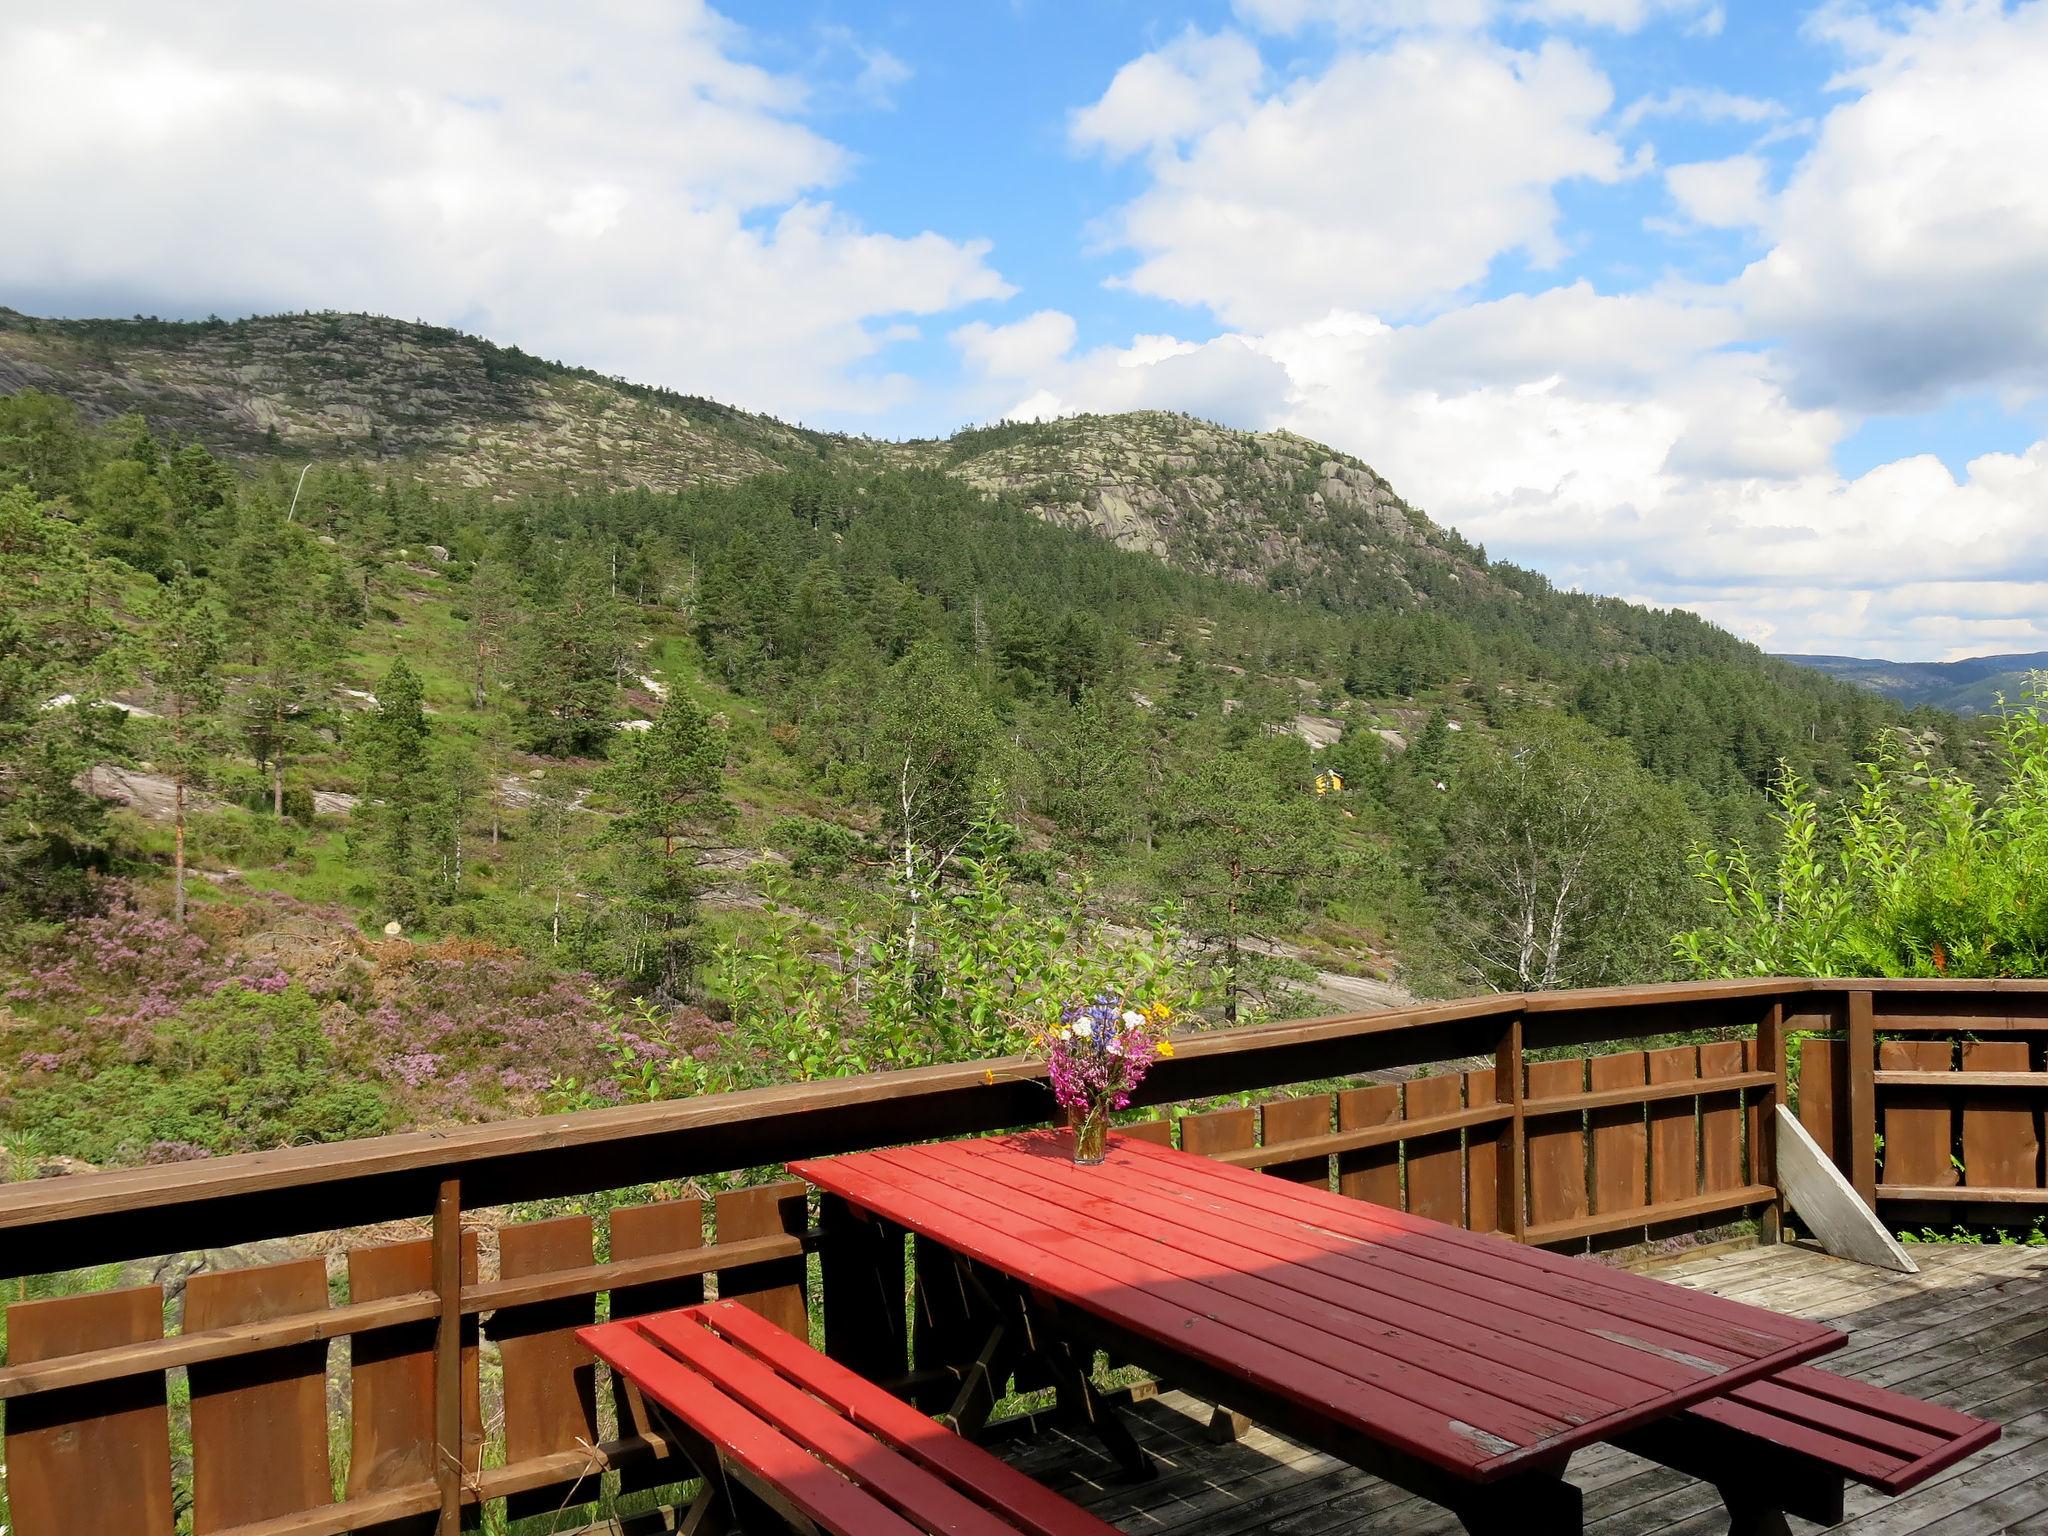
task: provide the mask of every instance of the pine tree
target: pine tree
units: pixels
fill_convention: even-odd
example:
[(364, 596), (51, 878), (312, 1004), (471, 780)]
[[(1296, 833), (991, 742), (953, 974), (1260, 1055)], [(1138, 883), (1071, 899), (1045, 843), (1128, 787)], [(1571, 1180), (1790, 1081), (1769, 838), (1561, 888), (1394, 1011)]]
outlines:
[(470, 578), (466, 594), (468, 613), (467, 638), (470, 662), (472, 703), (478, 710), (489, 708), (495, 683), (500, 679), (519, 628), (523, 597), (512, 569), (502, 561), (488, 557), (478, 561)]
[(226, 652), (225, 620), (217, 604), (201, 583), (183, 576), (150, 596), (146, 671), (155, 689), (157, 713), (163, 717), (169, 740), (161, 761), (169, 769), (174, 785), (174, 920), (182, 925), (186, 917), (187, 819), (191, 789), (202, 783), (217, 742), (224, 691), (221, 671)]
[(1248, 753), (1213, 756), (1170, 784), (1163, 816), (1169, 830), (1166, 864), (1168, 883), (1183, 902), (1188, 931), (1206, 949), (1227, 1022), (1237, 1022), (1242, 998), (1257, 994), (1278, 969), (1259, 943), (1322, 901), (1338, 868), (1323, 808), (1307, 793), (1283, 794)]
[(709, 829), (730, 822), (734, 812), (722, 795), (728, 746), (726, 733), (677, 686), (647, 731), (632, 733), (599, 778), (599, 787), (620, 803), (620, 814), (601, 838), (621, 852), (616, 866), (634, 931), (637, 975), (665, 996), (680, 996), (699, 957), (695, 926), (699, 880), (695, 869), (702, 838)]
[[(76, 784), (93, 760), (105, 714), (91, 703), (105, 693), (126, 661), (121, 630), (95, 594), (103, 584), (74, 525), (37, 504), (25, 489), (0, 490), (0, 916), (62, 911), (82, 897), (82, 868), (107, 845), (106, 817), (101, 802)], [(51, 701), (69, 692), (76, 702), (69, 708), (51, 708)]]
[(514, 690), (525, 711), (527, 745), (550, 756), (584, 755), (601, 751), (612, 737), (616, 716), (618, 674), (624, 652), (623, 615), (610, 590), (608, 572), (602, 564), (586, 559), (577, 561), (564, 576), (558, 598), (526, 623)]
[(386, 905), (403, 920), (415, 920), (424, 909), (427, 897), (421, 862), (427, 835), (427, 811), (432, 792), (431, 728), (423, 708), (423, 691), (418, 677), (404, 661), (395, 662), (379, 689), (377, 706), (357, 728), (353, 745), (362, 776), (362, 803), (352, 835), (365, 838), (382, 875)]

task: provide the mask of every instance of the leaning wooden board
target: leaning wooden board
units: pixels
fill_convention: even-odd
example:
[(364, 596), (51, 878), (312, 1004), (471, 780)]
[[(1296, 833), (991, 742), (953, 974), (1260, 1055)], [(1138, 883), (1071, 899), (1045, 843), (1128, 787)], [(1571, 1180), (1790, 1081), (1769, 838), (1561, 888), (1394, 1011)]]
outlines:
[(1475, 1484), (1562, 1461), (1572, 1451), (1841, 1346), (1845, 1336), (1832, 1329), (1138, 1141), (1115, 1137), (1103, 1166), (1074, 1168), (1062, 1136), (1034, 1134), (869, 1152), (792, 1164), (791, 1171), (855, 1205), (1138, 1336), (1329, 1418), (1339, 1426)]

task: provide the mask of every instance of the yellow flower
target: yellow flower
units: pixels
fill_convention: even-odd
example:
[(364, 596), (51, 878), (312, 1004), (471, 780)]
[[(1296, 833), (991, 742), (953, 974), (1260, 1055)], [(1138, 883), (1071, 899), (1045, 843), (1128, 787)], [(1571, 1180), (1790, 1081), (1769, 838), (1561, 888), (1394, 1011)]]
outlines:
[(995, 1075), (992, 1069), (985, 1069), (983, 1075), (983, 1080), (986, 1084), (993, 1085), (996, 1080)]
[(1174, 1054), (1173, 1044), (1170, 1039), (1161, 1039), (1157, 1044), (1156, 1048), (1158, 1056), (1171, 1058)]
[(1165, 1002), (1159, 1002), (1152, 1005), (1148, 1011), (1155, 1023), (1164, 1023), (1172, 1018), (1172, 1010)]

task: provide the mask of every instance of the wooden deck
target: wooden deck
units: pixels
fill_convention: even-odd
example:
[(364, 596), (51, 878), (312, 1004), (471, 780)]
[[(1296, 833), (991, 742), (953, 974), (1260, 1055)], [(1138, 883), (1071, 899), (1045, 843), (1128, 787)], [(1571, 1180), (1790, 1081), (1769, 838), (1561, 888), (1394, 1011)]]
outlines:
[[(1920, 1276), (1897, 1276), (1830, 1258), (1804, 1245), (1784, 1245), (1646, 1266), (1657, 1277), (1832, 1324), (1851, 1334), (1849, 1346), (1819, 1364), (2001, 1422), (2002, 1440), (1906, 1496), (1890, 1500), (1852, 1486), (1846, 1522), (1834, 1529), (1866, 1536), (2048, 1534), (2048, 1248), (1915, 1246)], [(1456, 1532), (1453, 1518), (1351, 1468), (1257, 1428), (1235, 1445), (1208, 1441), (1208, 1407), (1172, 1390), (1133, 1406), (1131, 1420), (1163, 1470), (1147, 1485), (1118, 1485), (1108, 1459), (1091, 1443), (1054, 1430), (1017, 1443), (1005, 1453), (1017, 1464), (1129, 1532), (1177, 1536), (1225, 1536)], [(1585, 1493), (1588, 1532), (1608, 1536), (1663, 1536), (1726, 1531), (1726, 1519), (1711, 1488), (1603, 1445), (1575, 1456), (1569, 1476)]]

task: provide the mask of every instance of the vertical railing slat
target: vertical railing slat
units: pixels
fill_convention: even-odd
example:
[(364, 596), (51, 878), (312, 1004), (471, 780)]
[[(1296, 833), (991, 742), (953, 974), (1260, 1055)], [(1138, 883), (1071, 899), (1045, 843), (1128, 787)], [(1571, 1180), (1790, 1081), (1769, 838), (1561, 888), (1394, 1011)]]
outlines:
[[(1261, 1145), (1272, 1147), (1329, 1135), (1333, 1121), (1333, 1102), (1329, 1094), (1271, 1100), (1261, 1107)], [(1330, 1183), (1330, 1155), (1325, 1152), (1300, 1161), (1269, 1164), (1262, 1170), (1270, 1175), (1326, 1189)]]
[[(170, 1536), (174, 1521), (166, 1382), (161, 1372), (122, 1380), (41, 1393), (6, 1404), (5, 1456), (12, 1536)], [(62, 1298), (20, 1302), (7, 1307), (8, 1362), (19, 1365), (159, 1338), (163, 1330), (163, 1288), (143, 1285)]]
[[(1464, 1225), (1463, 1164), (1460, 1133), (1455, 1131), (1421, 1137), (1405, 1142), (1407, 1208), (1415, 1214), (1455, 1225)], [(1455, 1112), (1462, 1108), (1462, 1075), (1449, 1073), (1409, 1080), (1405, 1089), (1405, 1120), (1417, 1121)]]
[[(582, 1296), (500, 1309), (491, 1316), (489, 1334), (498, 1344), (501, 1362), (505, 1457), (508, 1464), (598, 1443), (594, 1357), (575, 1339), (574, 1328), (596, 1321), (595, 1296)], [(499, 1228), (499, 1274), (508, 1280), (585, 1267), (593, 1263), (593, 1223), (588, 1215), (572, 1214), (553, 1219), (507, 1224)], [(560, 1515), (573, 1498), (578, 1504), (602, 1491), (594, 1475), (514, 1496), (507, 1502), (507, 1519)]]
[[(1549, 1110), (1529, 1123), (1527, 1150), (1530, 1227), (1583, 1218), (1588, 1214), (1586, 1134), (1580, 1115)], [(1588, 1065), (1584, 1057), (1528, 1063), (1527, 1071), (1527, 1097), (1550, 1099), (1583, 1094)]]
[[(1954, 1091), (1916, 1088), (1878, 1090), (1878, 1126), (1883, 1139), (1883, 1178), (1885, 1183), (1944, 1188), (1959, 1182), (1953, 1159), (1956, 1105)], [(1877, 1046), (1877, 1069), (1884, 1071), (1948, 1072), (1953, 1070), (1955, 1049), (1952, 1039), (1887, 1039)]]
[[(1344, 1196), (1398, 1209), (1402, 1205), (1399, 1144), (1393, 1142), (1339, 1153), (1336, 1160), (1339, 1192)], [(1341, 1091), (1337, 1096), (1339, 1131), (1366, 1130), (1397, 1123), (1401, 1117), (1401, 1093), (1398, 1085), (1374, 1085)]]
[[(1704, 1095), (1700, 1101), (1701, 1173), (1703, 1192), (1716, 1193), (1740, 1188), (1743, 1183), (1743, 1142), (1741, 1094), (1737, 1092)], [(1746, 1053), (1743, 1040), (1705, 1042), (1699, 1046), (1699, 1069), (1702, 1079), (1733, 1076), (1743, 1071)]]
[[(198, 1535), (317, 1507), (331, 1499), (326, 1388), (328, 1345), (323, 1341), (189, 1366), (193, 1468), (193, 1531)], [(329, 1303), (325, 1263), (316, 1257), (283, 1263), (196, 1274), (187, 1283), (182, 1327), (187, 1334), (326, 1309)]]
[[(2033, 1189), (2042, 1187), (2041, 1152), (2041, 1097), (2039, 1092), (1973, 1091), (1963, 1099), (1962, 1122), (1964, 1181), (1972, 1187)], [(2029, 1072), (2030, 1045), (2024, 1040), (1982, 1040), (1964, 1043), (1961, 1063), (1966, 1071)]]
[[(1475, 1127), (1465, 1134), (1465, 1176), (1468, 1212), (1466, 1223), (1471, 1230), (1484, 1233), (1500, 1230), (1500, 1185), (1501, 1137), (1490, 1127)], [(1462, 1074), (1467, 1107), (1478, 1108), (1497, 1103), (1496, 1084), (1491, 1070), (1477, 1070)]]
[(1523, 1052), (1524, 1015), (1518, 1009), (1507, 1021), (1496, 1043), (1494, 1064), (1496, 1100), (1512, 1107), (1512, 1117), (1501, 1127), (1500, 1144), (1502, 1151), (1498, 1191), (1500, 1202), (1497, 1230), (1520, 1242), (1526, 1236), (1527, 1185), (1526, 1127), (1522, 1107), (1525, 1096)]
[(1846, 1085), (1847, 1089), (1847, 1171), (1852, 1187), (1869, 1208), (1876, 1209), (1877, 1164), (1875, 1083), (1876, 1049), (1873, 997), (1871, 991), (1858, 989), (1847, 993)]
[[(695, 1197), (613, 1208), (609, 1218), (610, 1256), (614, 1262), (653, 1257), (694, 1250), (704, 1245), (702, 1201)], [(690, 1276), (669, 1281), (613, 1289), (609, 1294), (609, 1316), (615, 1320), (696, 1304), (704, 1299), (703, 1276)], [(655, 1428), (637, 1394), (628, 1390), (624, 1377), (614, 1372), (611, 1385), (621, 1434), (650, 1434)], [(674, 1482), (676, 1475), (665, 1462), (629, 1465), (619, 1474), (622, 1493)]]
[[(436, 1343), (441, 1328), (438, 1320), (381, 1329), (351, 1340), (351, 1452), (347, 1485), (349, 1498), (437, 1481)], [(376, 1300), (437, 1289), (432, 1238), (349, 1250), (347, 1264), (351, 1302)], [(481, 1418), (475, 1330), (473, 1320), (460, 1327), (463, 1463), (474, 1470), (481, 1453)], [(461, 1284), (475, 1284), (477, 1243), (474, 1231), (461, 1236)]]
[[(718, 1293), (721, 1299), (734, 1299), (798, 1337), (809, 1341), (805, 1259), (798, 1256), (719, 1270)], [(717, 1241), (722, 1244), (750, 1238), (802, 1233), (807, 1223), (807, 1187), (800, 1181), (793, 1180), (720, 1193), (715, 1204)]]
[[(1653, 1101), (1649, 1106), (1650, 1200), (1653, 1207), (1691, 1199), (1700, 1193), (1697, 1100), (1689, 1096)], [(1699, 1072), (1697, 1046), (1680, 1046), (1646, 1052), (1648, 1082), (1655, 1085), (1696, 1080)]]
[[(1589, 1117), (1591, 1125), (1594, 1211), (1602, 1214), (1641, 1209), (1649, 1203), (1648, 1142), (1644, 1105), (1637, 1104), (1593, 1110)], [(1592, 1058), (1589, 1079), (1594, 1091), (1642, 1087), (1647, 1083), (1647, 1065), (1642, 1051), (1624, 1051)]]

